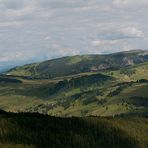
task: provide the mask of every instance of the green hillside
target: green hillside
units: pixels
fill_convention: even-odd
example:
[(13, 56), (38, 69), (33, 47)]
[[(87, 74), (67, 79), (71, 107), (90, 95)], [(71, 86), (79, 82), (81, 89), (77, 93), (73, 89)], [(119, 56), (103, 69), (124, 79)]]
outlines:
[(82, 73), (87, 72), (98, 72), (106, 70), (117, 69), (131, 65), (139, 64), (140, 63), (147, 62), (148, 60), (148, 53), (147, 51), (139, 50), (134, 50), (132, 51), (122, 52), (106, 55), (84, 55), (80, 56), (78, 55), (70, 57), (65, 57), (57, 59), (46, 61), (41, 63), (37, 63), (14, 68), (7, 72), (8, 75), (19, 76), (24, 76), (28, 78), (52, 78)]
[(148, 132), (147, 134), (148, 126), (148, 118), (101, 118), (95, 117), (75, 118), (77, 117), (65, 118), (53, 117), (36, 114), (25, 113), (18, 114), (6, 113), (0, 110), (0, 147), (7, 148), (11, 148), (15, 147), (20, 148), (43, 148), (41, 147), (48, 148), (72, 148), (70, 147), (77, 148), (99, 148), (97, 147), (106, 148), (110, 147), (115, 148), (146, 148), (148, 145)]
[(117, 78), (118, 79), (120, 79), (122, 81), (134, 81), (140, 79), (148, 79), (148, 62), (143, 62), (145, 63), (137, 64), (133, 66), (126, 67), (119, 70), (113, 71), (109, 71), (108, 74)]
[(87, 116), (91, 115), (100, 116), (114, 116), (118, 114), (123, 114), (143, 116), (148, 116), (148, 92), (147, 94), (148, 86), (148, 64), (146, 61), (145, 63), (139, 64), (132, 66), (125, 67), (118, 70), (108, 70), (101, 73), (94, 72), (82, 73), (76, 75), (72, 75), (61, 77), (54, 79), (25, 79), (24, 77), (0, 76), (5, 79), (12, 80), (18, 80), (15, 83), (10, 81), (4, 82), (0, 81), (0, 108), (9, 111), (17, 112), (20, 111), (38, 112), (56, 116)]

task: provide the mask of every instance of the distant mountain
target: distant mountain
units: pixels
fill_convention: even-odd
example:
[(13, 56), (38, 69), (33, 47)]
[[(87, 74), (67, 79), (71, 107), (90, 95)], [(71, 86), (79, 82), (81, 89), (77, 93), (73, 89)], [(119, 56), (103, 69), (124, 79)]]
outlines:
[(26, 65), (19, 67), (14, 68), (8, 71), (6, 75), (21, 76), (33, 78), (52, 78), (64, 76), (81, 73), (88, 72), (98, 72), (106, 70), (110, 70), (117, 69), (137, 64), (141, 63), (146, 62), (148, 61), (148, 51), (142, 50), (131, 50), (133, 51), (128, 51), (115, 53), (106, 55), (82, 55), (70, 56), (51, 60), (33, 64)]

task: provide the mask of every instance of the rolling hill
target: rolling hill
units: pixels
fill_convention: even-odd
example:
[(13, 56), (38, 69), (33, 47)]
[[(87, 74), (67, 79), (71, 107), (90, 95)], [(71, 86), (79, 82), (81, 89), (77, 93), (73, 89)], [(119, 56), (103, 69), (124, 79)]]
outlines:
[(69, 75), (82, 73), (87, 72), (98, 72), (106, 70), (113, 70), (125, 67), (132, 65), (143, 63), (148, 61), (148, 52), (143, 50), (132, 50), (134, 51), (130, 51), (115, 53), (107, 55), (81, 55), (83, 56), (78, 55), (70, 57), (65, 57), (57, 59), (47, 61), (39, 63), (31, 64), (19, 67), (14, 68), (8, 71), (7, 75), (19, 76), (23, 76), (29, 78), (50, 78), (61, 77)]
[[(22, 77), (4, 75), (0, 77), (5, 79), (4, 80), (8, 79), (7, 83), (0, 81), (0, 108), (9, 111), (18, 112), (22, 111), (33, 112), (38, 112), (55, 116), (88, 116), (92, 115), (99, 116), (114, 116), (120, 114), (143, 116), (148, 116), (148, 92), (147, 94), (148, 86), (148, 62), (138, 64), (118, 69), (119, 70), (110, 70), (99, 72), (90, 72), (82, 73), (60, 77), (53, 79), (27, 79), (24, 77)], [(13, 83), (9, 80), (13, 79)]]

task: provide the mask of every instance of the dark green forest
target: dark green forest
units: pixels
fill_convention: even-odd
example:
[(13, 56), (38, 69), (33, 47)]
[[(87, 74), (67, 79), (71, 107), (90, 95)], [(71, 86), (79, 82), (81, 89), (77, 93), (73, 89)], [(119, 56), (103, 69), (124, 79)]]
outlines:
[[(121, 125), (123, 121), (128, 119), (119, 119), (115, 119), (110, 117), (106, 118), (96, 117), (90, 117), (80, 118), (74, 117), (68, 118), (54, 117), (46, 115), (42, 115), (37, 113), (17, 113), (19, 114), (11, 113), (7, 113), (3, 111), (0, 111), (0, 146), (4, 147), (9, 147), (9, 143), (13, 147), (25, 147), (48, 148), (110, 148), (108, 147), (117, 148), (135, 148), (148, 146), (148, 141), (139, 141), (139, 139), (136, 139), (136, 135), (130, 135), (125, 131), (118, 127), (118, 121)], [(140, 118), (142, 124), (142, 120), (144, 125), (148, 123), (148, 119), (144, 118)], [(133, 118), (132, 121), (137, 120)]]

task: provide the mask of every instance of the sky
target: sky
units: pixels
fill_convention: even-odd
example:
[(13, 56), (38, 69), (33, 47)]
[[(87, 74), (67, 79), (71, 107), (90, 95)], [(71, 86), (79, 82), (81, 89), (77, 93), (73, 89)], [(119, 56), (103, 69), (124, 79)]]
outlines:
[(134, 49), (148, 49), (148, 0), (78, 0), (0, 0), (0, 71), (11, 67), (28, 63), (36, 62), (50, 59), (69, 55), (86, 54), (103, 54)]

